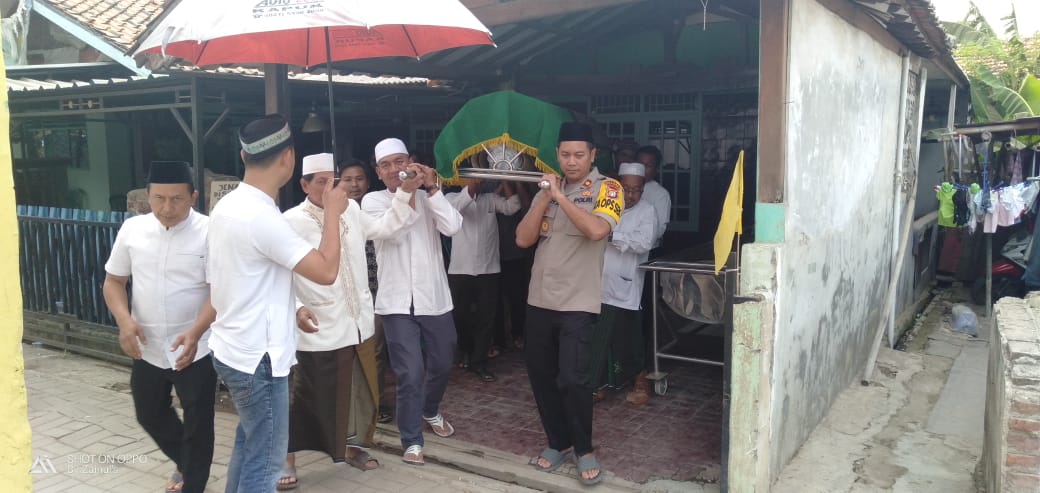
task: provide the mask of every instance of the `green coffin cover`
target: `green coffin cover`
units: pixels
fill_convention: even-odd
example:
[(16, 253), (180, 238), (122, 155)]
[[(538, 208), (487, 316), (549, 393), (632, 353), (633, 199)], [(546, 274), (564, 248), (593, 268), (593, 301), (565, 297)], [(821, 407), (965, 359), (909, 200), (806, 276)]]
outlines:
[(513, 91), (499, 91), (475, 98), (466, 103), (446, 125), (435, 142), (434, 150), (438, 174), (449, 184), (460, 184), (457, 171), (460, 164), (472, 156), (483, 151), (485, 146), (489, 148), (503, 143), (533, 158), (538, 169), (542, 172), (560, 174), (556, 159), (556, 148), (560, 124), (574, 119), (568, 110)]

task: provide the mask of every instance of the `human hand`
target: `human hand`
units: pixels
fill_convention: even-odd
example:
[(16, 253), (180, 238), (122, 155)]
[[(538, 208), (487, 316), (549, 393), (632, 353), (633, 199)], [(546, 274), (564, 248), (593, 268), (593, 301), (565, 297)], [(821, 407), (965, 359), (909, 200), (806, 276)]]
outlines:
[(147, 343), (146, 337), (134, 319), (129, 319), (121, 323), (116, 322), (119, 327), (119, 336), (118, 338), (121, 350), (128, 356), (136, 360), (141, 358), (141, 353), (138, 340), (143, 344)]
[(423, 172), (420, 176), (422, 176), (423, 180), (422, 186), (425, 188), (433, 188), (438, 186), (437, 179), (438, 181), (438, 176), (436, 172), (433, 168), (417, 163), (415, 164), (421, 168)]
[(335, 180), (329, 180), (326, 184), (322, 197), (324, 208), (328, 213), (338, 217), (345, 211), (349, 203), (349, 197), (344, 187), (334, 186)]
[(406, 173), (415, 173), (412, 178), (402, 180), (400, 187), (406, 192), (411, 193), (415, 192), (422, 182), (422, 172), (421, 165), (411, 163), (406, 166)]
[(318, 332), (318, 321), (314, 313), (306, 307), (300, 307), (296, 313), (296, 318), (299, 329), (306, 333), (314, 333)]
[(543, 174), (542, 181), (549, 183), (549, 194), (552, 199), (559, 203), (566, 199), (566, 198), (561, 189), (560, 176), (553, 174)]
[(178, 347), (183, 346), (184, 348), (180, 355), (176, 358), (174, 369), (178, 371), (182, 370), (193, 362), (197, 351), (197, 346), (198, 340), (196, 336), (189, 331), (185, 331), (177, 336), (174, 340), (169, 350), (172, 352), (176, 351)]

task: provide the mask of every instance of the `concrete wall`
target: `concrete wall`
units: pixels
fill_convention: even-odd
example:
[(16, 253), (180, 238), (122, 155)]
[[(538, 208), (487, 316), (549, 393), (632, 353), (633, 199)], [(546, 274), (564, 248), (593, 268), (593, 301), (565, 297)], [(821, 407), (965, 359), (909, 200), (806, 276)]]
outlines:
[(771, 410), (771, 473), (777, 474), (828, 411), (837, 394), (861, 376), (884, 300), (892, 257), (894, 175), (899, 122), (901, 57), (813, 0), (791, 0), (787, 126), (785, 241), (778, 258)]
[(996, 303), (987, 380), (984, 443), (981, 459), (986, 491), (1010, 493), (1032, 493), (1040, 490), (1040, 324), (1036, 323), (1040, 315), (1040, 293), (1033, 292), (1024, 300), (1016, 298), (1003, 298)]
[[(10, 146), (9, 139), (0, 139), (0, 207), (4, 211), (0, 217), (0, 259), (7, 259), (0, 262), (0, 292), (5, 293), (0, 299), (0, 393), (0, 422), (2, 426), (0, 433), (0, 476), (3, 480), (3, 490), (13, 492), (32, 492), (32, 484), (29, 472), (32, 466), (31, 453), (31, 432), (27, 415), (27, 400), (25, 387), (21, 340), (22, 334), (22, 302), (19, 278), (18, 253), (19, 247)], [(0, 135), (9, 135), (8, 92), (4, 81), (0, 81)], [(0, 72), (5, 66), (0, 52)]]

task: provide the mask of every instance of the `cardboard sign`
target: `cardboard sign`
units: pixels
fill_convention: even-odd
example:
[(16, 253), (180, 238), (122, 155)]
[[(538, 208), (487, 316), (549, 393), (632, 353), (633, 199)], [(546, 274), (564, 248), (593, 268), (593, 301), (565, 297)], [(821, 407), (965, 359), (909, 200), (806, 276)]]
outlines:
[(221, 198), (237, 188), (237, 187), (240, 182), (239, 180), (215, 180), (210, 182), (210, 184), (208, 212), (211, 212), (217, 203)]

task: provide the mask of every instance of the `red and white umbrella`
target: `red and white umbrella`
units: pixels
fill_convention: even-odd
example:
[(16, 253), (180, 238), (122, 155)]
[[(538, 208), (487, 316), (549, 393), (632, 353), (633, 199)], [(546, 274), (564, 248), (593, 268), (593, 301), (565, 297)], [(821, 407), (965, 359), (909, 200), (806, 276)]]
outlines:
[(197, 65), (272, 63), (312, 67), (326, 63), (328, 73), (330, 118), (332, 122), (332, 144), (335, 153), (335, 122), (333, 107), (331, 63), (335, 61), (391, 56), (418, 57), (441, 50), (470, 45), (493, 45), (489, 30), (458, 0), (181, 0), (139, 45), (133, 55), (158, 54), (180, 58)]

